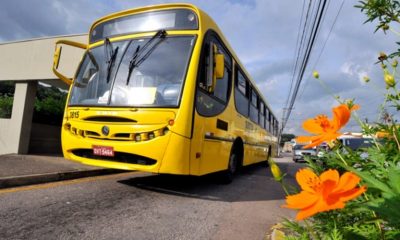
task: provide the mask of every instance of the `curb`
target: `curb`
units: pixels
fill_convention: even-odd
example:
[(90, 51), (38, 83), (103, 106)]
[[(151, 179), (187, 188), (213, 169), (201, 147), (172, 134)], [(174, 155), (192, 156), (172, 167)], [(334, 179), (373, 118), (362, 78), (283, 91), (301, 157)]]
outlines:
[(120, 173), (127, 172), (123, 170), (109, 169), (97, 169), (93, 170), (82, 170), (66, 172), (51, 173), (39, 174), (28, 175), (22, 176), (16, 176), (6, 177), (0, 178), (0, 189), (15, 187), (30, 185), (45, 183), (82, 178), (103, 175)]

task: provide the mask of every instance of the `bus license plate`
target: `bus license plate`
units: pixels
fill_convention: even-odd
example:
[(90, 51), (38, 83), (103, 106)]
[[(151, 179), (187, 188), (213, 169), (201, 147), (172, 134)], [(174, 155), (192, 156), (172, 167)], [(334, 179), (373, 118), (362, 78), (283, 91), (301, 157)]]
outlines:
[(92, 146), (93, 150), (93, 154), (96, 155), (101, 156), (105, 156), (114, 157), (114, 152), (113, 147), (103, 146), (94, 145)]

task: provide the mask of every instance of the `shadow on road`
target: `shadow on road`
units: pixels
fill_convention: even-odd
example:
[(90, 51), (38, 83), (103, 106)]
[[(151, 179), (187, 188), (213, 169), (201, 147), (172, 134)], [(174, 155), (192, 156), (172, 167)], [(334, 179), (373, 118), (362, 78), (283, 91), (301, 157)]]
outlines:
[[(279, 183), (275, 182), (271, 176), (269, 168), (266, 167), (266, 163), (262, 163), (243, 168), (239, 174), (237, 174), (233, 182), (226, 185), (219, 183), (217, 174), (211, 174), (200, 177), (190, 176), (164, 175), (156, 175), (137, 177), (125, 180), (119, 181), (120, 183), (146, 191), (150, 191), (165, 194), (186, 197), (202, 199), (214, 201), (237, 202), (248, 201), (257, 201), (280, 200), (285, 198), (284, 193)], [(278, 163), (285, 169), (292, 163)]]

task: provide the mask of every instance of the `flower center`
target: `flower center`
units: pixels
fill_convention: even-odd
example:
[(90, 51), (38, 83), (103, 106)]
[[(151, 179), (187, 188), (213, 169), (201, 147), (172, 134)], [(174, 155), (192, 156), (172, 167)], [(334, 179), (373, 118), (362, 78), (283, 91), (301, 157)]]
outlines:
[(316, 192), (320, 192), (322, 190), (322, 186), (321, 182), (319, 178), (315, 176), (316, 177), (310, 177), (306, 180), (306, 184), (312, 189)]
[(325, 115), (317, 115), (316, 118), (314, 118), (315, 123), (319, 125), (320, 125), (320, 126), (325, 132), (330, 129), (331, 129), (331, 124), (327, 116)]

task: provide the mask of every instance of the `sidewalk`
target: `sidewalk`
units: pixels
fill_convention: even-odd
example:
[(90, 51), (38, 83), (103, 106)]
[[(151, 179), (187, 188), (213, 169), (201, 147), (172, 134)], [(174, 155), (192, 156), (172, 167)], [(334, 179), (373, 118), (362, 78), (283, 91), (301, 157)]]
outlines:
[(123, 172), (122, 170), (108, 169), (84, 165), (64, 159), (63, 157), (57, 156), (24, 155), (11, 154), (0, 155), (0, 189), (5, 188), (28, 185), (50, 182), (66, 180), (87, 177), (108, 174)]

